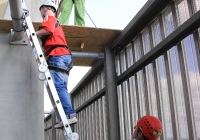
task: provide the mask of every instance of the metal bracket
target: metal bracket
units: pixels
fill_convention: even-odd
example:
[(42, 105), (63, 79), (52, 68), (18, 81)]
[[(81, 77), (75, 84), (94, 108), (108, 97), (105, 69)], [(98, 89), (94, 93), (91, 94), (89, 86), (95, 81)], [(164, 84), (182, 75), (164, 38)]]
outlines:
[(29, 41), (28, 42), (28, 38), (25, 32), (24, 34), (25, 34), (23, 39), (19, 40), (16, 40), (16, 38), (14, 38), (14, 31), (15, 30), (11, 29), (10, 40), (10, 44), (15, 45), (27, 45)]

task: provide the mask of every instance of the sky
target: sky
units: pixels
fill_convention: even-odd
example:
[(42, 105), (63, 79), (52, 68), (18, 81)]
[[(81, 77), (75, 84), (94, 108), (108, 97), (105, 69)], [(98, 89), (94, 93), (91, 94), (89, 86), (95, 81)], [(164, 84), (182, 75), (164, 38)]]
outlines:
[[(85, 13), (85, 26), (90, 27), (95, 27), (91, 20), (89, 19), (91, 18), (95, 24), (97, 28), (98, 28), (118, 29), (123, 30), (138, 12), (144, 5), (147, 1), (148, 0), (85, 0), (85, 9), (89, 16)], [(73, 89), (76, 85), (82, 78), (87, 72), (90, 68), (91, 67), (80, 67), (74, 66), (70, 72), (68, 83), (68, 90), (69, 92), (73, 90)], [(44, 111), (51, 111), (52, 107), (51, 103), (45, 90), (44, 97)], [(74, 9), (73, 9), (70, 17), (69, 24), (70, 25), (74, 25)]]

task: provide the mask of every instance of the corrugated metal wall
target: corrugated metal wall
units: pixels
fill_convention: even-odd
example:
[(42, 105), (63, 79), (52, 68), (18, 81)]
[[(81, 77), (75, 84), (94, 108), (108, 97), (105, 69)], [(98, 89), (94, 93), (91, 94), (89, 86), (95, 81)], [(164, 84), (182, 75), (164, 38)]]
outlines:
[[(162, 139), (169, 140), (180, 139), (182, 140), (189, 139), (189, 129), (193, 129), (192, 137), (195, 139), (200, 139), (199, 129), (200, 121), (200, 91), (199, 59), (200, 61), (199, 52), (199, 32), (194, 32), (168, 51), (155, 60), (147, 66), (142, 69), (129, 79), (118, 86), (119, 107), (120, 115), (120, 125), (121, 139), (123, 140), (132, 138), (133, 128), (138, 117), (148, 114), (154, 115), (160, 118), (163, 124), (163, 132)], [(162, 12), (145, 30), (134, 39), (132, 43), (128, 45), (126, 49), (119, 54), (116, 58), (116, 62), (117, 74), (118, 76), (141, 58), (183, 23), (192, 15), (192, 11), (194, 8), (194, 13), (199, 10), (200, 0), (190, 1), (182, 0), (184, 1), (176, 1)], [(190, 108), (187, 108), (187, 104), (190, 104)], [(192, 121), (188, 123), (187, 118)], [(186, 113), (191, 113), (191, 116), (190, 116)]]
[[(80, 140), (82, 139), (83, 140), (85, 139), (90, 140), (103, 140), (101, 139), (107, 140), (107, 125), (106, 120), (107, 122), (106, 113), (106, 103), (104, 95), (103, 97), (99, 99), (80, 112), (79, 112), (77, 117), (78, 117), (79, 122), (76, 126), (75, 124), (75, 132), (77, 132), (80, 136)], [(81, 105), (87, 101), (97, 93), (105, 87), (104, 72), (105, 71), (102, 71), (85, 87), (73, 100), (74, 100), (74, 108), (76, 109), (80, 107)]]
[[(199, 51), (200, 49), (199, 30), (197, 30), (178, 43), (166, 52), (161, 54), (158, 58), (154, 60), (124, 81), (117, 86), (118, 105), (119, 111), (120, 137), (121, 140), (131, 140), (136, 122), (141, 116), (149, 114), (156, 116), (163, 122), (163, 133), (160, 139), (163, 140), (196, 140), (200, 139), (200, 74), (200, 58)], [(169, 5), (136, 37), (131, 41), (128, 46), (115, 57), (115, 62), (117, 77), (119, 77), (131, 67), (144, 57), (149, 52), (162, 42), (166, 38), (200, 9), (200, 0), (176, 0)], [(94, 77), (80, 92), (73, 97), (73, 101), (75, 109), (78, 109), (78, 124), (74, 126), (74, 131), (78, 133), (80, 137), (80, 140), (104, 140), (108, 139), (108, 134), (106, 102), (105, 95), (99, 98), (91, 104), (85, 107), (81, 107), (89, 100), (101, 91), (105, 86), (104, 70)]]

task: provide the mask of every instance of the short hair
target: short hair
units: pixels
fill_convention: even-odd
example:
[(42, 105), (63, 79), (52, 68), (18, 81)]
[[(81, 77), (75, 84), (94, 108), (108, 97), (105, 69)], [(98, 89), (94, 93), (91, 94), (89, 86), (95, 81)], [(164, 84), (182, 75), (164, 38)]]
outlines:
[(143, 135), (143, 137), (141, 137), (145, 140), (148, 140), (144, 135), (140, 128), (138, 130), (138, 134), (140, 131)]
[(56, 13), (56, 11), (54, 7), (46, 5), (44, 5), (40, 7), (40, 11), (42, 7), (43, 8), (44, 7), (53, 9), (53, 12)]

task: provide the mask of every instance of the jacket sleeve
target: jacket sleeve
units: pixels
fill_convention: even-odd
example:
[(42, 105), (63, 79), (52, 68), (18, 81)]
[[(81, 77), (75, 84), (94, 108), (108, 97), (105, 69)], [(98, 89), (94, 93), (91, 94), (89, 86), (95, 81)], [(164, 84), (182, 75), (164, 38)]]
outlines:
[(48, 14), (44, 19), (42, 23), (42, 29), (43, 29), (52, 33), (53, 34), (55, 30), (56, 18), (52, 16), (48, 16)]

